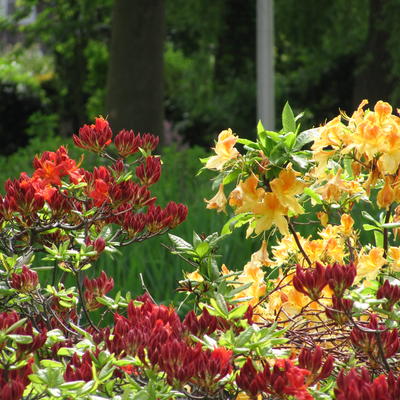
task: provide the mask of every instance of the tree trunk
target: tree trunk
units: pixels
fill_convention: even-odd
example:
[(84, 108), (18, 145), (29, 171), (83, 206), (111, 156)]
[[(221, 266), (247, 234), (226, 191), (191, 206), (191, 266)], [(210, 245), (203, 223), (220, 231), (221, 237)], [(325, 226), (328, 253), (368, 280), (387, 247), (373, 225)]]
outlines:
[(107, 83), (107, 108), (109, 119), (115, 133), (124, 128), (143, 133), (148, 132), (158, 135), (162, 138), (163, 130), (163, 48), (165, 27), (164, 8), (164, 0), (115, 0), (112, 17), (112, 33), (109, 68)]
[(363, 66), (355, 77), (355, 82), (353, 96), (353, 106), (356, 108), (363, 99), (368, 99), (371, 108), (379, 99), (389, 101), (392, 93), (393, 84), (390, 80), (390, 55), (387, 44), (388, 34), (383, 23), (383, 9), (385, 4), (385, 0), (370, 0), (370, 7), (369, 30), (366, 44), (359, 57), (363, 61), (358, 64)]

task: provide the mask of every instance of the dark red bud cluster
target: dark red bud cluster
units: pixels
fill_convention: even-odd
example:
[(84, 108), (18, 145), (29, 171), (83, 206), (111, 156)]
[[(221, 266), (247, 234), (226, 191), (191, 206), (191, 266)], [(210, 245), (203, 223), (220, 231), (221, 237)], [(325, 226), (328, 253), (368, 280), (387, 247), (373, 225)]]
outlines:
[(12, 312), (6, 312), (0, 313), (0, 331), (5, 331), (18, 321), (20, 320), (18, 313), (14, 311), (10, 311)]
[(366, 368), (362, 368), (360, 372), (353, 368), (347, 374), (343, 369), (338, 375), (336, 383), (336, 387), (334, 391), (336, 400), (396, 400), (400, 399), (400, 378), (395, 378), (391, 371), (387, 376), (381, 375), (372, 380), (370, 375)]
[(351, 313), (354, 301), (350, 299), (339, 298), (333, 295), (332, 298), (332, 306), (328, 308), (328, 306), (325, 310), (327, 317), (333, 320), (339, 324), (339, 325), (343, 325), (348, 319), (348, 315)]
[(35, 213), (44, 207), (44, 198), (36, 189), (33, 182), (26, 175), (22, 175), (19, 179), (12, 180), (8, 179), (5, 184), (6, 195), (4, 200), (6, 200), (9, 208), (13, 211), (19, 212), (25, 216), (29, 216)]
[(328, 265), (325, 272), (328, 283), (330, 287), (334, 293), (337, 297), (342, 297), (346, 289), (350, 288), (353, 283), (357, 273), (356, 267), (354, 263), (350, 263), (346, 265), (342, 265), (337, 263), (332, 264), (334, 265)]
[(192, 334), (199, 337), (205, 335), (209, 335), (213, 333), (217, 329), (218, 325), (218, 318), (209, 314), (207, 308), (203, 308), (201, 316), (198, 318), (192, 309), (185, 317), (183, 324), (184, 328), (188, 330)]
[(325, 272), (325, 268), (321, 264), (317, 262), (315, 268), (304, 269), (299, 265), (296, 266), (296, 272), (293, 278), (293, 285), (296, 290), (308, 296), (313, 300), (318, 300), (321, 296), (321, 292), (327, 283)]
[(141, 147), (145, 152), (149, 153), (155, 150), (159, 143), (159, 137), (157, 136), (155, 136), (149, 133), (146, 133), (142, 135), (142, 140), (141, 138), (142, 144), (141, 142)]
[(185, 220), (188, 214), (188, 209), (185, 205), (181, 204), (178, 204), (172, 201), (167, 204), (167, 205), (165, 209), (166, 213), (171, 217), (171, 220), (169, 224), (169, 228), (174, 228)]
[(112, 290), (114, 286), (114, 282), (113, 278), (108, 278), (105, 272), (103, 270), (98, 278), (92, 279), (84, 278), (83, 284), (85, 288), (84, 296), (86, 304), (87, 309), (90, 311), (95, 310), (103, 306), (102, 304), (97, 301), (96, 297), (102, 297)]
[[(400, 347), (399, 335), (397, 329), (390, 330), (383, 324), (379, 322), (377, 316), (374, 314), (370, 314), (370, 319), (368, 324), (363, 324), (359, 326), (354, 326), (350, 334), (350, 338), (353, 345), (374, 359), (380, 359), (379, 348), (381, 345), (385, 357), (388, 358), (397, 353)], [(378, 346), (378, 340), (382, 343)]]
[(39, 281), (38, 275), (36, 271), (32, 270), (25, 265), (23, 265), (21, 273), (13, 273), (11, 276), (10, 285), (11, 287), (24, 293), (27, 293), (37, 288)]
[(24, 344), (20, 343), (17, 343), (17, 357), (20, 358), (26, 357), (27, 354), (32, 353), (36, 351), (42, 347), (45, 343), (47, 339), (47, 329), (43, 328), (39, 333), (35, 334), (33, 331), (32, 323), (29, 321), (22, 326), (17, 328), (13, 333), (20, 335), (31, 336), (33, 340), (29, 343)]
[(124, 158), (136, 153), (142, 145), (142, 140), (140, 134), (135, 135), (135, 133), (131, 130), (121, 130), (114, 139), (114, 143), (120, 156)]
[(58, 218), (63, 216), (68, 213), (72, 210), (74, 202), (68, 197), (67, 192), (61, 193), (58, 191), (54, 191), (47, 200), (46, 200), (52, 212), (54, 218)]
[(136, 174), (142, 185), (149, 186), (155, 183), (159, 180), (161, 173), (161, 161), (159, 157), (148, 156), (143, 163), (136, 168)]
[(98, 153), (102, 152), (111, 142), (112, 136), (112, 132), (110, 127), (108, 121), (102, 118), (96, 118), (95, 124), (88, 125), (84, 125), (79, 131), (78, 135), (73, 135), (73, 140), (76, 146), (85, 149)]
[(103, 237), (99, 237), (93, 241), (88, 237), (85, 240), (85, 241), (86, 246), (93, 246), (93, 249), (99, 254), (103, 252), (106, 246), (106, 242), (104, 238)]
[(295, 366), (291, 360), (285, 359), (279, 359), (275, 361), (275, 364), (271, 370), (269, 363), (265, 362), (262, 371), (257, 371), (253, 364), (252, 360), (248, 358), (236, 378), (236, 382), (239, 387), (251, 396), (255, 398), (259, 393), (267, 394), (281, 398), (285, 395), (290, 395), (303, 400), (313, 400), (313, 398), (307, 390), (305, 379), (311, 374), (310, 371)]
[(323, 350), (317, 345), (314, 350), (303, 348), (300, 353), (298, 357), (298, 364), (299, 368), (308, 370), (312, 374), (306, 378), (309, 385), (313, 385), (318, 381), (329, 377), (333, 370), (334, 357), (330, 354), (323, 363)]
[(87, 350), (80, 359), (76, 352), (68, 364), (67, 364), (65, 373), (64, 374), (64, 378), (66, 382), (77, 381), (82, 380), (87, 382), (93, 379), (92, 366), (92, 359), (90, 354)]
[(391, 285), (388, 280), (385, 280), (384, 284), (378, 289), (377, 294), (377, 298), (380, 299), (386, 299), (387, 301), (386, 303), (382, 304), (382, 307), (386, 310), (390, 311), (392, 310), (394, 305), (400, 300), (400, 286), (398, 285)]
[(26, 387), (30, 382), (28, 376), (32, 374), (32, 370), (31, 365), (34, 359), (28, 360), (28, 364), (18, 369), (0, 369), (0, 400), (18, 400), (22, 399), (23, 394)]

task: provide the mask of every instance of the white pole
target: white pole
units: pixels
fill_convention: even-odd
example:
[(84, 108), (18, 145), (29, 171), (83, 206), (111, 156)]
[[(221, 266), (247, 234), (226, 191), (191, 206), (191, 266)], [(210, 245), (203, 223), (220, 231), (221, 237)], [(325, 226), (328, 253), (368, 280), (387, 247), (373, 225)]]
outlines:
[(262, 121), (264, 128), (270, 130), (274, 130), (275, 126), (275, 101), (274, 78), (274, 29), (273, 6), (273, 0), (257, 0), (257, 40), (256, 38), (257, 46), (256, 50), (257, 56), (257, 118)]

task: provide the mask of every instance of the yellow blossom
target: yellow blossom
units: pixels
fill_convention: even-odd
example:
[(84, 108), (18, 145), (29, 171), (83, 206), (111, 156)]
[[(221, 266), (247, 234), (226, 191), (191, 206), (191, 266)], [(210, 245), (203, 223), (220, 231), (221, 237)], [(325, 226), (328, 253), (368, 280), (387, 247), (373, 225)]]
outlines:
[(400, 247), (390, 247), (388, 251), (388, 254), (391, 260), (390, 265), (391, 269), (395, 272), (400, 272)]
[(351, 216), (347, 214), (343, 214), (341, 217), (341, 228), (344, 235), (349, 236), (352, 234), (352, 229), (354, 224), (354, 220)]
[(357, 272), (356, 281), (359, 282), (362, 278), (366, 278), (366, 281), (370, 281), (374, 280), (377, 276), (381, 267), (387, 262), (383, 256), (384, 251), (383, 248), (379, 248), (375, 247), (370, 250), (368, 254), (362, 254), (359, 259), (357, 266)]
[(328, 214), (324, 212), (317, 212), (316, 216), (317, 216), (318, 220), (319, 219), (322, 226), (326, 227), (327, 223), (328, 225), (329, 218)]
[(209, 209), (216, 209), (218, 213), (219, 212), (224, 211), (222, 212), (226, 213), (226, 208), (227, 200), (223, 190), (224, 186), (223, 184), (219, 184), (219, 189), (215, 196), (209, 200), (204, 199), (204, 200), (207, 204), (206, 208)]
[(200, 274), (198, 270), (196, 270), (190, 273), (186, 273), (185, 277), (191, 281), (199, 282), (203, 282), (204, 280), (204, 279), (201, 274)]
[(282, 170), (277, 178), (270, 182), (270, 185), (273, 192), (277, 197), (283, 206), (287, 207), (297, 214), (305, 212), (294, 196), (298, 194), (302, 193), (306, 185), (302, 182), (296, 178), (296, 174), (291, 165), (289, 164), (287, 168)]
[(216, 155), (209, 158), (205, 166), (205, 168), (218, 170), (222, 170), (226, 162), (233, 159), (237, 158), (239, 154), (238, 150), (234, 147), (238, 137), (234, 135), (231, 129), (229, 129), (221, 132), (218, 137), (218, 140), (214, 149)]
[(387, 210), (394, 201), (395, 199), (395, 192), (392, 187), (389, 177), (386, 177), (384, 186), (383, 187), (378, 193), (377, 198), (377, 203), (380, 208), (384, 208)]
[(255, 215), (255, 219), (248, 229), (247, 236), (251, 235), (253, 231), (258, 235), (262, 232), (269, 229), (274, 225), (276, 225), (283, 236), (289, 233), (287, 221), (285, 217), (288, 211), (287, 207), (283, 206), (276, 195), (271, 192), (265, 192), (261, 201), (254, 206), (253, 212)]
[(262, 243), (261, 248), (256, 252), (251, 255), (251, 261), (255, 262), (256, 261), (260, 262), (263, 266), (270, 266), (272, 262), (269, 257), (268, 251), (267, 248), (267, 244), (266, 240), (263, 240)]
[(252, 212), (255, 207), (262, 197), (265, 192), (264, 188), (257, 188), (258, 182), (258, 178), (253, 172), (245, 181), (241, 181), (237, 186), (231, 193), (229, 197), (229, 204), (235, 208), (235, 213)]
[(244, 267), (243, 271), (237, 279), (239, 284), (243, 285), (251, 282), (251, 286), (237, 294), (235, 298), (237, 299), (245, 297), (251, 297), (251, 299), (245, 302), (254, 307), (258, 302), (260, 297), (264, 295), (266, 291), (266, 286), (264, 280), (264, 273), (262, 270), (262, 264), (257, 261), (249, 261)]

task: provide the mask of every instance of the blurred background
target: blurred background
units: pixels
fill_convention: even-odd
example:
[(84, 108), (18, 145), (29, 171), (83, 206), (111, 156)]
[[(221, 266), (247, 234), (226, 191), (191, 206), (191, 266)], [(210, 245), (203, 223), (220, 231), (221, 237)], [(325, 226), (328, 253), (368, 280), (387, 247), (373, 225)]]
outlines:
[[(198, 159), (206, 155), (218, 132), (229, 127), (242, 137), (254, 138), (257, 119), (267, 115), (266, 126), (280, 128), (279, 114), (287, 99), (297, 114), (304, 111), (303, 128), (317, 126), (338, 114), (339, 108), (350, 113), (366, 97), (372, 104), (379, 99), (389, 101), (395, 108), (400, 102), (400, 48), (400, 0), (301, 0), (41, 0), (0, 0), (0, 180), (18, 176), (21, 171), (30, 172), (33, 155), (66, 144), (82, 124), (91, 122), (98, 114), (108, 117), (115, 131), (125, 128), (158, 134), (162, 141), (161, 153), (164, 161), (163, 177), (154, 189), (161, 205), (171, 200), (189, 205), (189, 218), (175, 233), (190, 241), (194, 230), (207, 234), (220, 230), (227, 218), (206, 210), (203, 199), (213, 195), (207, 173), (194, 177), (201, 166)], [(169, 254), (159, 243), (168, 243), (167, 238), (156, 239), (127, 248), (114, 260), (105, 258), (100, 265), (113, 275), (118, 285), (137, 294), (141, 291), (138, 276), (141, 271), (155, 299), (169, 303), (177, 298), (174, 289), (184, 269), (190, 271), (179, 259)], [(222, 261), (232, 268), (241, 268), (258, 245), (243, 241), (243, 232), (237, 232), (221, 246)], [(69, 145), (71, 155), (79, 158), (79, 151)], [(88, 157), (84, 167), (91, 168), (95, 160)]]

